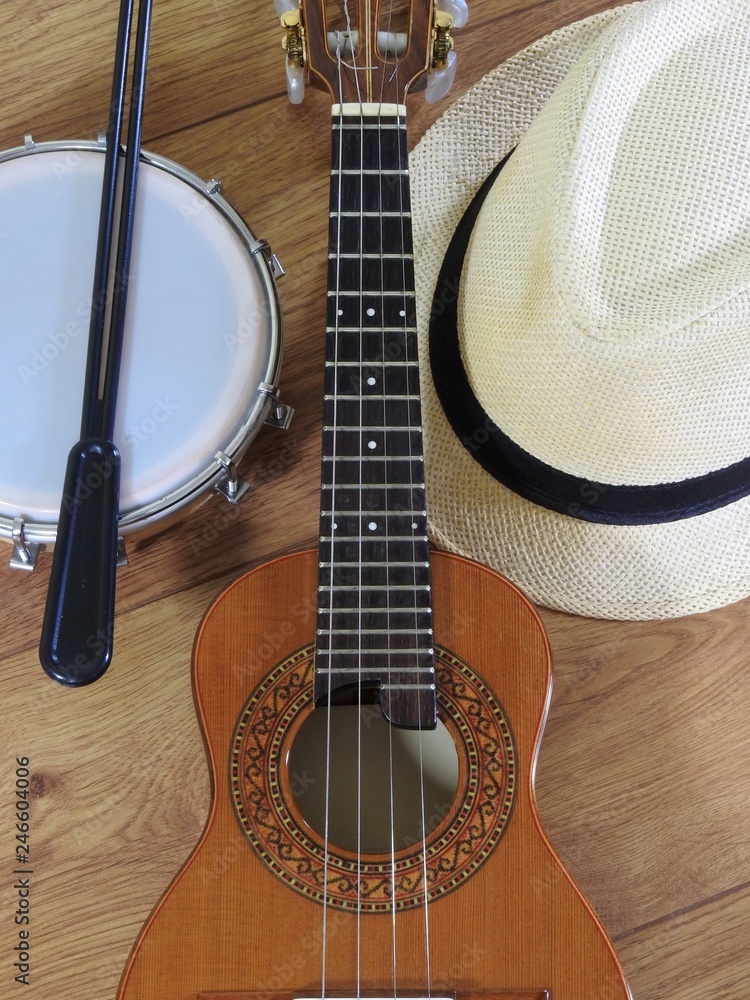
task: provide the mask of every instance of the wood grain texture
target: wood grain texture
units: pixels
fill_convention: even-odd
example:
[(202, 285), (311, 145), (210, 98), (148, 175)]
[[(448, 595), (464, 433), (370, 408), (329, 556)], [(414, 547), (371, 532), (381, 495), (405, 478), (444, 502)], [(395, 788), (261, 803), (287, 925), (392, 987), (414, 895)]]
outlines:
[[(104, 680), (86, 691), (64, 691), (43, 676), (36, 654), (50, 556), (29, 576), (0, 567), (3, 613), (0, 617), (0, 996), (33, 1000), (113, 1000), (131, 946), (149, 913), (199, 837), (209, 805), (208, 772), (189, 687), (193, 636), (211, 599), (248, 567), (309, 546), (317, 535), (327, 215), (328, 100), (312, 90), (299, 109), (285, 101), (280, 33), (270, 4), (222, 0), (156, 2), (145, 145), (208, 178), (214, 175), (258, 235), (267, 238), (289, 272), (280, 286), (287, 328), (282, 393), (297, 409), (290, 432), (262, 431), (241, 466), (255, 488), (243, 508), (232, 510), (215, 499), (162, 535), (129, 545), (130, 565), (119, 572), (115, 662)], [(537, 790), (545, 830), (614, 938), (636, 1000), (744, 1000), (750, 975), (747, 926), (750, 915), (750, 694), (746, 671), (750, 602), (670, 623), (606, 623), (543, 611), (557, 674), (551, 711), (538, 765)], [(4, 0), (0, 7), (1, 99), (0, 149), (17, 146), (29, 130), (37, 139), (92, 138), (105, 122), (117, 5), (84, 0)], [(607, 0), (473, 0), (470, 24), (460, 33), (456, 97), (496, 64), (541, 34), (611, 5)], [(14, 984), (14, 761), (24, 754), (32, 758), (32, 975), (30, 987)], [(408, 104), (412, 146), (440, 112), (417, 97)]]

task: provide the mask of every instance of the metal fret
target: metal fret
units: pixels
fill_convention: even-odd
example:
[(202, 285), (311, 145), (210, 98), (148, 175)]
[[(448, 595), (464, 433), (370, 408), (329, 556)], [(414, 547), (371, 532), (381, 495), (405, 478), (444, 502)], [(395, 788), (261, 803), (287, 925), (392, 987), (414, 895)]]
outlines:
[[(431, 585), (427, 583), (423, 584), (367, 584), (367, 591), (414, 591), (418, 590), (427, 591), (431, 591)], [(319, 583), (317, 590), (361, 591), (363, 589), (361, 585), (345, 584), (338, 585), (332, 584)]]
[(423, 510), (414, 509), (407, 512), (390, 510), (374, 510), (346, 511), (337, 512), (327, 511), (320, 511), (323, 516), (332, 516), (335, 512), (337, 516), (346, 517), (372, 518), (375, 517), (388, 517), (411, 518), (420, 516), (425, 518), (427, 511)]
[(352, 211), (342, 210), (340, 211), (329, 211), (329, 218), (373, 218), (377, 219), (384, 218), (394, 218), (411, 219), (411, 211), (393, 211), (385, 210), (380, 212), (368, 210), (358, 211)]
[[(324, 491), (331, 491), (334, 500), (333, 491), (341, 495), (345, 490), (358, 489), (362, 491), (374, 489), (399, 490), (409, 489), (421, 491), (424, 487), (424, 483), (414, 480), (405, 479), (397, 481), (387, 481), (381, 480), (370, 483), (363, 483), (360, 487), (355, 483), (347, 483), (342, 481), (336, 482), (325, 482), (321, 485)], [(330, 470), (331, 466), (326, 466), (326, 471)]]
[[(407, 333), (411, 334), (416, 333), (416, 327), (408, 326), (400, 326), (396, 327), (371, 325), (365, 328), (367, 332), (371, 334), (376, 333), (384, 334), (388, 333), (397, 334)], [(337, 334), (361, 334), (364, 329), (360, 326), (326, 326), (326, 333)], [(356, 363), (358, 362), (342, 362), (326, 362), (326, 364), (333, 364)], [(390, 364), (395, 362), (388, 361), (384, 363)]]
[(385, 457), (381, 454), (365, 454), (367, 455), (349, 456), (344, 455), (332, 456), (324, 455), (321, 459), (325, 462), (373, 462), (377, 461), (382, 462), (393, 462), (422, 461), (424, 457), (420, 454), (416, 454), (403, 456), (389, 455)]
[[(332, 634), (341, 635), (381, 635), (385, 633), (392, 635), (415, 635), (415, 629), (411, 628), (389, 628), (385, 627), (378, 629), (343, 629), (339, 628), (327, 629), (318, 629), (316, 634), (323, 635), (328, 635)], [(418, 632), (425, 635), (432, 635), (432, 629), (419, 629)]]
[(323, 430), (332, 434), (339, 432), (346, 433), (376, 434), (381, 431), (391, 432), (396, 434), (400, 433), (407, 434), (418, 431), (419, 427), (403, 427), (399, 424), (377, 424), (370, 426), (351, 427), (347, 424), (323, 424)]
[(418, 427), (395, 427), (390, 424), (379, 424), (375, 427), (350, 427), (349, 424), (324, 424), (323, 431), (328, 434), (376, 434), (383, 431), (396, 434), (402, 433), (407, 434), (420, 431)]
[(344, 122), (334, 121), (332, 124), (333, 129), (353, 132), (358, 134), (361, 130), (382, 132), (391, 130), (401, 132), (406, 132), (406, 123), (384, 123), (384, 124), (356, 122), (356, 123), (346, 121)]
[(332, 260), (413, 260), (413, 255), (409, 253), (403, 253), (399, 254), (391, 253), (360, 253), (332, 252), (328, 254), (328, 258)]
[[(431, 681), (426, 681), (421, 683), (391, 682), (380, 680), (379, 688), (397, 688), (427, 690), (435, 690), (435, 684)], [(339, 674), (360, 675), (361, 671), (359, 667), (354, 666), (348, 667), (345, 666), (337, 668), (336, 673)], [(412, 667), (414, 668), (404, 668), (399, 665), (398, 668), (393, 668), (391, 672), (398, 674), (420, 673), (424, 668)], [(387, 666), (384, 672), (386, 677), (389, 675)], [(374, 651), (382, 653), (389, 651), (384, 650)], [(431, 652), (427, 650), (423, 652)]]
[(366, 295), (370, 296), (387, 297), (414, 298), (414, 293), (406, 291), (385, 291), (377, 289), (363, 289), (361, 290), (329, 290), (326, 295), (330, 298), (335, 298), (343, 296), (361, 298)]
[[(372, 540), (385, 541), (387, 540), (377, 535), (336, 535), (321, 535), (318, 541), (323, 542), (354, 542), (363, 541), (368, 542)], [(389, 535), (387, 541), (392, 542), (427, 542), (427, 535)]]
[(405, 561), (384, 561), (368, 561), (364, 566), (358, 561), (339, 561), (335, 562), (323, 561), (319, 561), (319, 568), (339, 568), (343, 569), (348, 568), (395, 568), (424, 568), (429, 567), (429, 562)]
[[(406, 484), (400, 482), (396, 483), (392, 482), (383, 482), (376, 484), (369, 484), (358, 488), (363, 490), (371, 487), (382, 489), (390, 488), (402, 490)], [(343, 491), (357, 489), (358, 487), (354, 484), (323, 483), (322, 488), (324, 491), (335, 490)], [(424, 489), (424, 482), (415, 482), (408, 484), (411, 489)]]
[(408, 169), (368, 168), (360, 168), (362, 169), (337, 167), (331, 170), (331, 176), (345, 175), (350, 176), (390, 176), (394, 175), (403, 176), (408, 176), (409, 172)]
[[(414, 648), (410, 649), (390, 649), (386, 647), (379, 649), (318, 649), (318, 655), (353, 656), (381, 656), (385, 653), (397, 653), (400, 657), (407, 653), (417, 656), (432, 652), (432, 647), (425, 649)], [(392, 667), (394, 673), (407, 673), (411, 670), (416, 671), (426, 669), (422, 667), (406, 667), (399, 663), (398, 667)], [(343, 674), (353, 670), (357, 670), (357, 667), (344, 667), (336, 666), (336, 674)]]
[[(367, 401), (374, 400), (420, 400), (419, 394), (393, 394), (373, 393), (366, 396)], [(340, 393), (336, 394), (324, 394), (324, 401), (334, 401), (338, 400), (345, 401), (357, 400), (363, 398), (358, 394), (349, 394)], [(406, 430), (415, 429), (405, 425), (402, 429)]]
[[(368, 361), (365, 357), (360, 361), (325, 361), (325, 368), (376, 368), (380, 365), (384, 368), (419, 368), (419, 361), (390, 361), (378, 360)], [(359, 333), (359, 329), (342, 330), (335, 327), (327, 327), (325, 332), (332, 333)], [(400, 326), (396, 332), (401, 333), (405, 328)], [(407, 332), (410, 332), (407, 327)]]

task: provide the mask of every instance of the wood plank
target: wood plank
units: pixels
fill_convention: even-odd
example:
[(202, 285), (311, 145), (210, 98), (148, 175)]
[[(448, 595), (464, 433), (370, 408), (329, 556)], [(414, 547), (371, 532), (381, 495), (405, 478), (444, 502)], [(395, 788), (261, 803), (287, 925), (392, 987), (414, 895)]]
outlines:
[[(13, 916), (19, 901), (8, 869), (16, 847), (13, 810), (16, 758), (29, 757), (32, 776), (30, 816), (30, 903), (31, 978), (25, 995), (41, 998), (113, 997), (131, 944), (143, 920), (197, 838), (206, 818), (208, 783), (203, 746), (192, 708), (189, 668), (193, 634), (216, 587), (205, 585), (139, 608), (120, 617), (117, 631), (128, 639), (119, 645), (118, 661), (103, 681), (86, 689), (66, 690), (51, 683), (39, 670), (30, 651), (4, 658), (1, 683), (3, 765), (0, 774), (0, 795), (5, 804), (1, 822), (5, 858), (0, 917), (5, 957), (19, 940)], [(11, 962), (6, 956), (2, 970), (2, 996), (21, 995), (21, 986), (13, 981)], [(154, 656), (153, 634), (161, 635), (159, 656)]]
[[(256, 485), (249, 503), (235, 511), (214, 499), (166, 532), (130, 544), (131, 563), (119, 576), (116, 660), (105, 680), (87, 691), (64, 691), (43, 677), (35, 653), (50, 555), (31, 576), (0, 568), (3, 613), (0, 617), (0, 796), (0, 840), (8, 862), (16, 835), (11, 800), (16, 757), (28, 753), (35, 765), (32, 842), (35, 869), (31, 987), (12, 983), (15, 895), (7, 863), (0, 893), (0, 995), (45, 1000), (114, 1000), (117, 982), (136, 932), (201, 831), (208, 800), (207, 774), (192, 705), (188, 670), (193, 636), (209, 600), (239, 572), (278, 553), (307, 547), (317, 535), (327, 214), (327, 99), (310, 91), (302, 108), (291, 108), (283, 93), (280, 37), (272, 7), (225, 0), (172, 0), (156, 7), (145, 145), (208, 178), (215, 176), (257, 234), (269, 240), (289, 272), (280, 285), (287, 327), (282, 392), (297, 411), (290, 432), (262, 430), (240, 467)], [(669, 623), (596, 622), (543, 611), (556, 661), (556, 689), (538, 769), (539, 799), (548, 834), (615, 939), (637, 999), (737, 1000), (747, 994), (750, 861), (750, 784), (747, 685), (743, 683), (750, 601), (720, 611)], [(39, 139), (94, 137), (106, 118), (115, 5), (85, 0), (5, 0), (0, 7), (0, 50), (4, 55), (0, 148), (14, 147), (29, 130)], [(612, 5), (604, 0), (473, 0), (470, 25), (461, 33), (455, 98), (498, 62), (546, 31)], [(440, 113), (415, 96), (409, 107), (412, 146)]]
[[(614, 934), (655, 920), (657, 915), (682, 910), (747, 880), (750, 870), (750, 835), (746, 827), (747, 807), (743, 797), (750, 768), (750, 741), (744, 736), (750, 705), (750, 695), (742, 673), (750, 616), (750, 604), (743, 604), (671, 622), (629, 623), (583, 621), (548, 612), (543, 616), (554, 640), (557, 679), (554, 703), (539, 764), (540, 806), (550, 835), (578, 880), (590, 886), (592, 902)], [(594, 791), (601, 797), (595, 814), (586, 807)]]
[(750, 976), (750, 951), (747, 946), (747, 929), (750, 918), (750, 888), (746, 885), (708, 900), (702, 905), (672, 914), (655, 925), (649, 925), (619, 938), (617, 942), (618, 950), (629, 968), (634, 997), (652, 1000), (672, 1000), (675, 996), (685, 1000), (736, 1000), (747, 995)]

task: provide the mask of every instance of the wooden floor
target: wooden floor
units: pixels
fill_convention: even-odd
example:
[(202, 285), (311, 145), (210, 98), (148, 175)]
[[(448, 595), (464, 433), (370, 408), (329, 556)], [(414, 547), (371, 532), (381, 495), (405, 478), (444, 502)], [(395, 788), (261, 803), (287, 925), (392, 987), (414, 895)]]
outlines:
[[(203, 749), (192, 706), (189, 664), (194, 633), (209, 602), (240, 572), (272, 556), (312, 545), (316, 536), (324, 304), (328, 158), (327, 99), (311, 91), (300, 109), (285, 100), (279, 30), (271, 4), (230, 0), (156, 0), (144, 145), (207, 178), (221, 178), (225, 192), (258, 235), (269, 241), (288, 272), (280, 287), (287, 326), (282, 395), (297, 408), (290, 431), (263, 430), (241, 465), (254, 487), (250, 500), (236, 512), (215, 497), (181, 524), (129, 547), (130, 564), (119, 573), (115, 662), (104, 680), (87, 689), (65, 690), (43, 676), (36, 653), (50, 557), (46, 553), (34, 575), (0, 569), (0, 735), (0, 997), (40, 1000), (113, 1000), (128, 951), (144, 919), (194, 844), (205, 820), (210, 793)], [(741, 1000), (750, 996), (750, 690), (747, 673), (750, 601), (710, 614), (664, 623), (618, 623), (589, 620), (543, 611), (556, 661), (556, 688), (538, 769), (538, 798), (548, 834), (613, 938), (637, 1000)], [(3, 0), (0, 10), (0, 149), (14, 147), (28, 131), (38, 140), (93, 137), (105, 123), (117, 4), (82, 0)], [(606, 0), (474, 0), (470, 23), (460, 35), (456, 96), (505, 58), (544, 33), (610, 5)], [(31, 760), (31, 986), (15, 984), (16, 907), (14, 784), (17, 756)], [(409, 109), (412, 146), (438, 114), (417, 96)], [(13, 433), (14, 413), (4, 411), (5, 433)], [(78, 399), (60, 399), (60, 406), (79, 407)]]

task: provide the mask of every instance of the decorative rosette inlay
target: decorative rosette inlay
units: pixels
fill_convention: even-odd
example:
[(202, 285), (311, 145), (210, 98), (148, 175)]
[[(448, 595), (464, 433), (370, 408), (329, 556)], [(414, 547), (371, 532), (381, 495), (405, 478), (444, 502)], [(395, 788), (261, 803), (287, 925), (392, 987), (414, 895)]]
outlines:
[[(230, 781), (236, 817), (248, 841), (262, 862), (292, 889), (322, 904), (325, 890), (328, 904), (339, 909), (374, 913), (391, 911), (394, 896), (397, 911), (424, 904), (424, 868), (421, 845), (399, 851), (395, 856), (364, 854), (360, 859), (329, 844), (327, 855), (323, 842), (298, 821), (283, 792), (283, 746), (296, 719), (311, 707), (313, 691), (313, 646), (298, 651), (267, 674), (248, 699), (236, 726), (230, 753)], [(435, 648), (439, 714), (456, 739), (459, 758), (463, 757), (462, 777), (451, 812), (426, 841), (427, 897), (431, 902), (461, 885), (478, 870), (500, 841), (510, 820), (517, 784), (517, 769), (513, 736), (509, 723), (494, 693), (469, 666), (445, 650)]]

